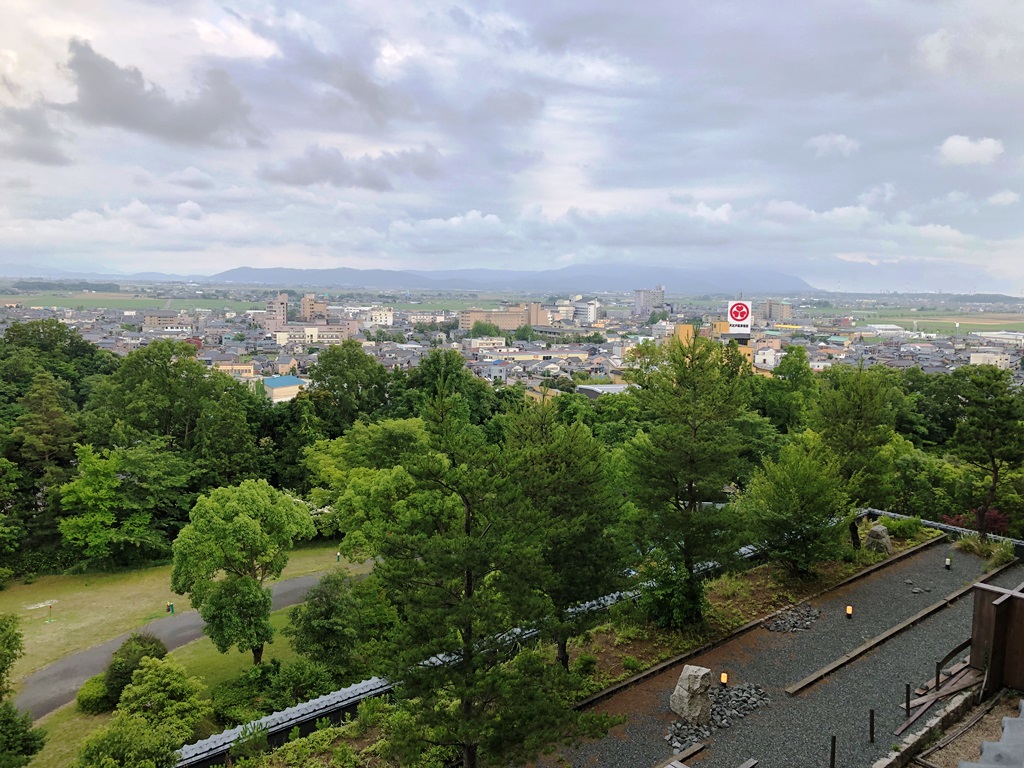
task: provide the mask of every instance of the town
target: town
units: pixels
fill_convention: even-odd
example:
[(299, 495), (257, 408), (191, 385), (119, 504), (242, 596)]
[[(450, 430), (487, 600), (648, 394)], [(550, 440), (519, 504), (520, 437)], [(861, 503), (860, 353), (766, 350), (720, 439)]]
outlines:
[[(264, 391), (274, 403), (293, 398), (304, 386), (321, 350), (351, 338), (387, 370), (410, 369), (432, 348), (457, 349), (474, 375), (491, 383), (523, 385), (530, 397), (545, 397), (576, 390), (593, 398), (604, 392), (622, 391), (625, 354), (639, 344), (699, 335), (726, 343), (734, 338), (755, 373), (769, 377), (790, 346), (803, 346), (813, 372), (836, 366), (879, 365), (942, 375), (966, 364), (986, 364), (1013, 371), (1016, 381), (1024, 383), (1024, 303), (1007, 296), (831, 296), (757, 297), (751, 300), (751, 330), (738, 334), (730, 331), (726, 297), (667, 296), (663, 286), (636, 290), (630, 295), (570, 296), (539, 301), (490, 296), (487, 309), (473, 307), (473, 298), (460, 294), (404, 296), (402, 310), (381, 302), (355, 302), (351, 298), (381, 299), (370, 292), (342, 300), (327, 294), (293, 290), (282, 292), (219, 286), (201, 292), (193, 285), (167, 285), (133, 286), (134, 293), (110, 294), (112, 305), (152, 303), (153, 293), (182, 306), (202, 294), (204, 307), (178, 310), (76, 306), (75, 296), (90, 298), (90, 305), (102, 304), (102, 297), (71, 293), (19, 298), (18, 291), (0, 289), (4, 303), (0, 311), (0, 328), (9, 322), (55, 319), (79, 331), (84, 339), (121, 357), (157, 338), (185, 341), (196, 346), (198, 361)], [(929, 307), (945, 314), (944, 329), (918, 330), (918, 317), (925, 317)], [(897, 323), (876, 320), (880, 308), (911, 319)], [(462, 310), (431, 308), (454, 303), (466, 305)], [(218, 294), (225, 299), (223, 307), (215, 309)], [(965, 320), (963, 333), (953, 318)]]

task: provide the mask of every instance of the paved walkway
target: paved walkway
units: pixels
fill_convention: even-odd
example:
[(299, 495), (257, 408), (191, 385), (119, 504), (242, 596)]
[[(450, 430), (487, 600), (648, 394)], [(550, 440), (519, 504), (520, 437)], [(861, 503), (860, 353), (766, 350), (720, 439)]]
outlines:
[[(37, 719), (74, 700), (78, 690), (87, 679), (104, 671), (110, 660), (112, 654), (131, 633), (125, 633), (104, 643), (65, 657), (26, 677), (14, 702), (20, 710), (29, 712)], [(153, 621), (134, 631), (147, 631), (160, 638), (169, 649), (177, 648), (203, 636), (203, 622), (196, 611), (188, 611)], [(310, 588), (320, 580), (322, 574), (313, 574), (273, 583), (270, 587), (273, 595), (272, 609), (277, 610), (302, 602)]]
[[(822, 613), (809, 631), (798, 633), (772, 633), (760, 627), (690, 661), (715, 672), (728, 671), (730, 684), (758, 683), (770, 694), (773, 702), (725, 730), (714, 732), (705, 751), (687, 763), (702, 768), (734, 768), (749, 758), (758, 758), (760, 768), (820, 768), (828, 765), (829, 736), (837, 735), (837, 768), (865, 767), (886, 753), (896, 739), (891, 733), (903, 719), (902, 706), (905, 683), (920, 684), (934, 675), (934, 663), (970, 635), (973, 599), (967, 596), (794, 697), (789, 697), (783, 689), (975, 579), (984, 570), (979, 559), (956, 553), (952, 572), (942, 568), (949, 547), (938, 545), (811, 602)], [(674, 718), (667, 703), (681, 669), (676, 667), (600, 704), (598, 711), (626, 715), (629, 720), (604, 739), (558, 753), (572, 766), (620, 766), (650, 768), (672, 755), (665, 737)], [(1024, 566), (1000, 574), (992, 583), (1015, 586), (1024, 580)], [(876, 709), (876, 742), (868, 743), (868, 709)], [(845, 619), (845, 605), (854, 605), (854, 619)]]

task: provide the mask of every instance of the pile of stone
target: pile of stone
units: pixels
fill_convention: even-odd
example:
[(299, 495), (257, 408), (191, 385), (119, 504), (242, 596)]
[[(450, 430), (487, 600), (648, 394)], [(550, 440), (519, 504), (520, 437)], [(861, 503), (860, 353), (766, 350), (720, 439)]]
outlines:
[(759, 685), (749, 683), (740, 685), (721, 688), (714, 688), (710, 691), (711, 699), (711, 720), (706, 726), (684, 721), (677, 721), (672, 724), (666, 737), (676, 754), (698, 742), (706, 741), (715, 730), (729, 727), (750, 713), (770, 703), (770, 697)]
[(779, 614), (765, 622), (763, 626), (768, 630), (774, 632), (798, 632), (808, 630), (814, 622), (820, 615), (820, 610), (813, 608), (809, 603), (803, 603)]
[(689, 665), (685, 665), (670, 699), (670, 708), (683, 719), (672, 724), (666, 737), (676, 754), (695, 743), (708, 739), (713, 731), (728, 727), (751, 712), (770, 703), (770, 696), (759, 686), (751, 683), (734, 686), (711, 686), (711, 669)]

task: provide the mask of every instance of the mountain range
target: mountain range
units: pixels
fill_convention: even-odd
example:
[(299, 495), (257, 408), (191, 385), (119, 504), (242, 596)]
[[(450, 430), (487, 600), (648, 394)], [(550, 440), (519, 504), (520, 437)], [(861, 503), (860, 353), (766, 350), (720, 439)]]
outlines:
[(122, 275), (71, 272), (24, 266), (0, 266), (0, 273), (10, 277), (66, 279), (100, 279), (119, 281), (186, 282), (325, 289), (356, 288), (387, 290), (452, 290), (507, 291), (550, 293), (620, 293), (663, 285), (669, 293), (727, 295), (777, 293), (790, 294), (814, 292), (818, 290), (800, 278), (772, 270), (701, 270), (654, 266), (621, 265), (575, 265), (553, 270), (522, 271), (489, 269), (433, 270), (394, 270), (341, 268), (327, 269), (265, 268), (240, 267), (211, 275), (179, 275), (151, 272)]

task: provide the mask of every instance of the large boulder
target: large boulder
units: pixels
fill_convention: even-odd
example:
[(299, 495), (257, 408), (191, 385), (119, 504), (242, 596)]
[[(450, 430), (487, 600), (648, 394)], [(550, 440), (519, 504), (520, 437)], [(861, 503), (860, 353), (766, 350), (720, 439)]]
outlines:
[(712, 674), (710, 669), (691, 665), (685, 665), (681, 673), (676, 686), (670, 697), (670, 707), (672, 711), (688, 722), (698, 725), (705, 725), (711, 722), (711, 700), (709, 691), (712, 683)]
[(894, 552), (894, 546), (887, 529), (884, 525), (878, 524), (870, 529), (867, 535), (864, 546), (867, 551), (881, 552), (887, 555), (892, 555)]

